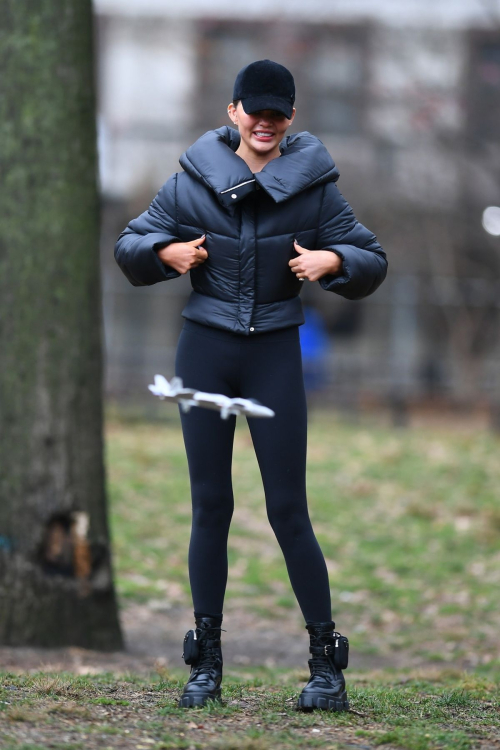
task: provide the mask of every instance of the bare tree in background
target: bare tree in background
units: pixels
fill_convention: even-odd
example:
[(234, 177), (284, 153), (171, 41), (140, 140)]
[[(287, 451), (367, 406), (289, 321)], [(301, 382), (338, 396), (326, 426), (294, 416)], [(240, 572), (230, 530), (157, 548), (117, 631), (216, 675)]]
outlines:
[(99, 215), (97, 195), (91, 1), (48, 0), (35, 4), (22, 0), (0, 0), (0, 160), (3, 184), (0, 196), (1, 447), (0, 454), (0, 643), (12, 645), (77, 645), (105, 650), (123, 647), (113, 584), (103, 465), (99, 267), (98, 258)]
[[(499, 319), (497, 293), (500, 265), (498, 250), (482, 228), (480, 221), (482, 212), (491, 199), (496, 203), (500, 194), (500, 143), (498, 125), (500, 110), (500, 29), (492, 14), (490, 28), (470, 31), (466, 37), (468, 45), (468, 62), (464, 98), (466, 118), (464, 127), (452, 136), (436, 138), (437, 146), (449, 161), (455, 160), (459, 167), (461, 179), (460, 198), (453, 213), (446, 217), (424, 216), (422, 228), (427, 254), (428, 267), (435, 300), (440, 302), (441, 318), (447, 333), (448, 345), (455, 367), (456, 388), (464, 401), (474, 403), (484, 391), (485, 362), (490, 354), (498, 348), (498, 323)], [(497, 410), (498, 393), (495, 389), (489, 396)]]
[[(388, 196), (389, 211), (377, 205), (377, 215), (369, 225), (378, 227), (382, 238), (390, 237), (395, 248), (400, 244), (399, 258), (389, 252), (392, 270), (388, 282), (403, 292), (392, 299), (391, 324), (396, 330), (395, 342), (394, 388), (404, 391), (404, 367), (398, 369), (395, 364), (404, 360), (411, 348), (405, 338), (414, 337), (413, 357), (407, 367), (410, 395), (417, 375), (423, 395), (448, 394), (463, 405), (475, 405), (488, 399), (493, 410), (497, 409), (499, 394), (492, 377), (492, 367), (498, 356), (498, 280), (500, 276), (500, 252), (481, 226), (481, 213), (488, 204), (498, 205), (500, 182), (500, 143), (498, 126), (500, 111), (500, 33), (498, 24), (490, 23), (490, 27), (449, 32), (448, 37), (433, 29), (406, 30), (408, 45), (404, 46), (399, 36), (384, 32), (383, 41), (394, 42), (394, 48), (385, 49), (383, 53), (392, 70), (397, 66), (396, 83), (403, 87), (389, 92), (385, 119), (377, 119), (385, 128), (385, 159), (379, 159), (388, 172), (380, 175), (380, 195)], [(404, 162), (408, 192), (401, 190), (401, 199), (393, 193), (391, 170), (400, 154), (408, 158)], [(397, 115), (391, 120), (392, 108), (405, 121), (397, 107), (397, 95), (405, 99), (406, 134), (402, 129), (399, 144)], [(414, 64), (416, 44), (426, 51), (427, 61), (420, 66)], [(394, 326), (394, 322), (401, 319), (406, 306), (406, 325)], [(400, 163), (395, 177), (400, 180), (403, 173)], [(407, 292), (413, 281), (414, 300)], [(441, 62), (441, 76), (434, 75)], [(459, 75), (459, 60), (464, 68)]]

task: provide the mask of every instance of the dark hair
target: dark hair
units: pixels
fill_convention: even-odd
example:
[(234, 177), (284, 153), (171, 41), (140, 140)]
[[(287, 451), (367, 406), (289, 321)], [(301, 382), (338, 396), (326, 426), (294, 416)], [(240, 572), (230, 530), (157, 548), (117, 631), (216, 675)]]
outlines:
[(240, 101), (240, 99), (233, 99), (232, 104), (233, 102), (234, 107), (238, 107), (237, 106)]

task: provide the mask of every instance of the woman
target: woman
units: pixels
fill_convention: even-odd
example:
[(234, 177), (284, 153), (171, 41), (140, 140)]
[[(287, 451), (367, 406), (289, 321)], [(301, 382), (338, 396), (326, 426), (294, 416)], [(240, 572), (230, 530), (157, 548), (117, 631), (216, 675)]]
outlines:
[[(193, 292), (182, 314), (186, 318), (177, 349), (176, 372), (187, 387), (233, 396), (254, 397), (276, 412), (271, 420), (248, 419), (249, 426), (262, 475), (269, 519), (284, 555), (290, 579), (310, 635), (310, 678), (298, 700), (299, 709), (345, 710), (348, 706), (342, 669), (347, 666), (347, 639), (339, 635), (332, 620), (329, 582), (325, 562), (308, 517), (305, 481), (306, 455), (306, 409), (298, 328), (304, 321), (299, 295), (304, 281), (318, 281), (324, 289), (355, 300), (373, 293), (386, 276), (385, 254), (373, 234), (359, 223), (335, 184), (339, 173), (322, 143), (308, 132), (285, 136), (294, 119), (295, 86), (291, 72), (273, 61), (252, 62), (238, 73), (228, 114), (234, 126), (207, 132), (180, 157), (184, 172), (173, 175), (161, 189), (147, 211), (129, 224), (116, 243), (115, 258), (133, 285), (149, 285), (190, 272)], [(209, 699), (220, 700), (222, 675), (221, 624), (227, 573), (227, 540), (233, 509), (231, 467), (235, 417), (222, 421), (216, 412), (196, 408), (181, 416), (190, 474), (193, 510), (189, 568), (196, 627), (185, 637), (184, 658), (192, 670), (180, 700), (180, 706), (201, 706)]]

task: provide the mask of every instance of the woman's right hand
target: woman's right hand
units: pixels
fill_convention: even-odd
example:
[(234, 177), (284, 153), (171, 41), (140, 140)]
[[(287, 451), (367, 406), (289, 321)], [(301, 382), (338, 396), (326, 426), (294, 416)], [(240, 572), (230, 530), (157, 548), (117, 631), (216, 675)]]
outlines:
[(204, 262), (208, 256), (207, 252), (201, 245), (205, 239), (205, 234), (201, 238), (186, 242), (174, 242), (157, 251), (157, 255), (164, 264), (169, 266), (181, 274), (187, 273), (188, 271)]

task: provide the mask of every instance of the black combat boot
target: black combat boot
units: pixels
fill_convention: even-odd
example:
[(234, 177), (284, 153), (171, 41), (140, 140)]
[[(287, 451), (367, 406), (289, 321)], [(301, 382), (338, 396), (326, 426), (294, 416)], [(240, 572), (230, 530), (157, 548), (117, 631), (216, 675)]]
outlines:
[(179, 707), (189, 707), (202, 706), (209, 700), (221, 701), (221, 692), (222, 670), (223, 663), (221, 647), (221, 620), (210, 617), (197, 617), (195, 621), (197, 629), (188, 631), (184, 639), (184, 649), (183, 656), (185, 663), (191, 665), (191, 672), (179, 702)]
[(345, 681), (341, 669), (347, 668), (348, 658), (348, 640), (335, 631), (335, 622), (329, 622), (309, 623), (306, 627), (310, 635), (310, 646), (309, 650), (312, 655), (308, 662), (311, 676), (301, 693), (298, 700), (297, 708), (301, 710), (312, 710), (316, 708), (325, 710), (338, 711), (349, 710), (349, 705), (345, 688)]

